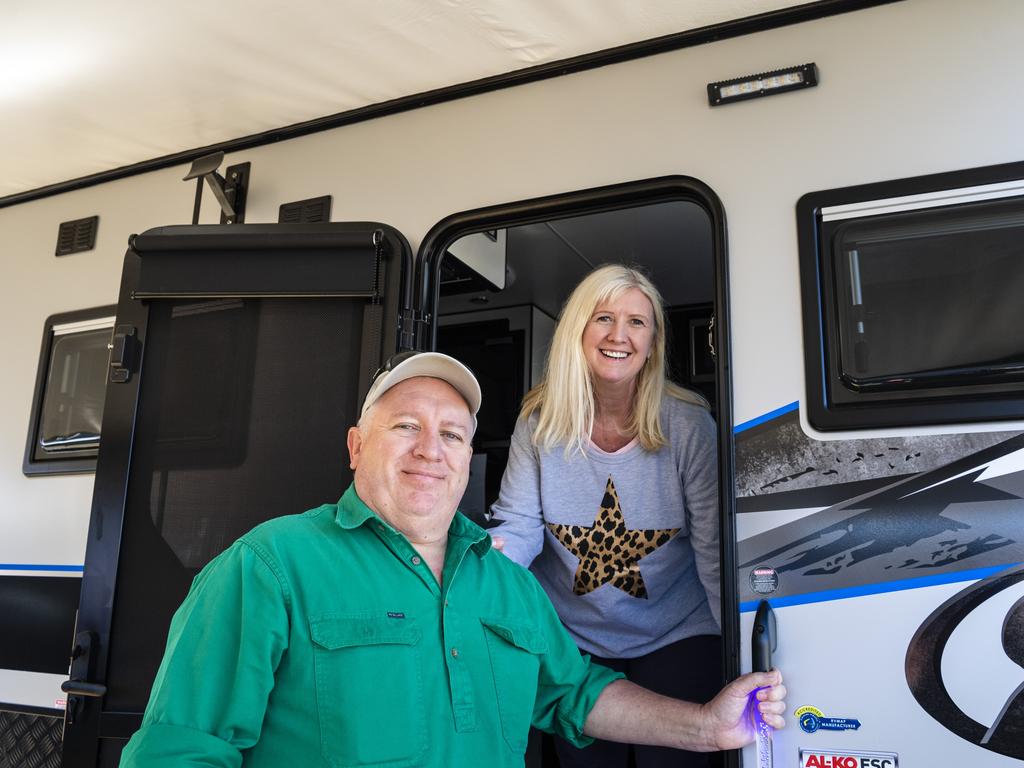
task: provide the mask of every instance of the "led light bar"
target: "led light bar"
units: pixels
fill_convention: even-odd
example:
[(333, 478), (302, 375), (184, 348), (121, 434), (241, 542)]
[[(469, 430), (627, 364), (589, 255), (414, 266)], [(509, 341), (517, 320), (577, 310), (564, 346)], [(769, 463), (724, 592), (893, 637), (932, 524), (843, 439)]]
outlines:
[(708, 98), (711, 107), (734, 102), (818, 85), (816, 64), (812, 63), (707, 84)]

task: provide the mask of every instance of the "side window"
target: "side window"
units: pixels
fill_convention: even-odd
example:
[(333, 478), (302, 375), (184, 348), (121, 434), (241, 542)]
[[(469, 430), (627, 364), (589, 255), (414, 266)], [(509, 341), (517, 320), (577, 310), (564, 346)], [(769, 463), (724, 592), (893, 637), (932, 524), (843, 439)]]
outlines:
[(23, 466), (25, 475), (94, 471), (99, 448), (111, 335), (115, 317), (115, 306), (97, 308), (53, 315), (45, 323)]
[(817, 429), (865, 428), (1024, 418), (1024, 304), (1019, 300), (1024, 284), (1024, 185), (1007, 189), (978, 187), (841, 205), (823, 205), (813, 213), (806, 210), (809, 196), (802, 201), (803, 215), (816, 216), (817, 237), (801, 239), (809, 420)]

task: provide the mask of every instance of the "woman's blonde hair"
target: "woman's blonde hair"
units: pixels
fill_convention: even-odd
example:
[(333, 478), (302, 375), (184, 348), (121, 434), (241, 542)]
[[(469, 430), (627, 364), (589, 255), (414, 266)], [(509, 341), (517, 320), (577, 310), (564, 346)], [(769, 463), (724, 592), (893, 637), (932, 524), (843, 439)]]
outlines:
[(648, 299), (653, 307), (654, 330), (651, 353), (638, 374), (631, 417), (627, 426), (645, 450), (654, 451), (668, 444), (660, 423), (660, 405), (664, 394), (707, 408), (709, 404), (701, 395), (667, 380), (665, 369), (666, 332), (662, 297), (650, 279), (637, 269), (617, 264), (611, 264), (595, 269), (578, 284), (565, 303), (552, 340), (542, 381), (524, 397), (520, 415), (524, 419), (539, 410), (539, 419), (533, 435), (533, 444), (550, 451), (557, 444), (564, 443), (567, 456), (575, 449), (583, 453), (593, 427), (595, 415), (595, 399), (592, 377), (580, 341), (596, 307), (608, 301), (612, 301), (629, 289), (639, 289)]

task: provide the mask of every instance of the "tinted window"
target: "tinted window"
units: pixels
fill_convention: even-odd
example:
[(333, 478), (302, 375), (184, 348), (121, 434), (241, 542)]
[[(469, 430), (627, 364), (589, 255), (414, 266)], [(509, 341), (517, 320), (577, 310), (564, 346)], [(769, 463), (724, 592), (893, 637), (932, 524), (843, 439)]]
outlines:
[(899, 389), (938, 386), (957, 381), (990, 382), (1024, 379), (1024, 256), (1024, 204), (1002, 201), (881, 216), (839, 225), (834, 236), (833, 261), (841, 378), (849, 389)]
[(34, 398), (23, 468), (25, 474), (94, 471), (100, 440), (111, 337), (114, 320), (114, 306), (52, 315), (45, 323)]
[(797, 206), (808, 424), (820, 430), (889, 428), (1024, 419), (1024, 305), (1019, 298), (1024, 287), (1024, 163), (1014, 163), (804, 194)]

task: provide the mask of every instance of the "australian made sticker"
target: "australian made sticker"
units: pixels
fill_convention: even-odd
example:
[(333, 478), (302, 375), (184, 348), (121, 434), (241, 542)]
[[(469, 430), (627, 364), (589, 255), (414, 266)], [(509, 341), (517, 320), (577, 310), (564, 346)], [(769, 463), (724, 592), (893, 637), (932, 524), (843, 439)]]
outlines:
[(798, 768), (898, 768), (898, 753), (860, 751), (856, 752), (842, 751), (844, 752), (806, 749), (800, 748), (799, 753), (800, 759)]
[(820, 709), (810, 706), (802, 706), (796, 710), (794, 714), (802, 730), (807, 733), (813, 733), (819, 730), (834, 731), (857, 730), (861, 724), (859, 720), (851, 718), (825, 717)]

